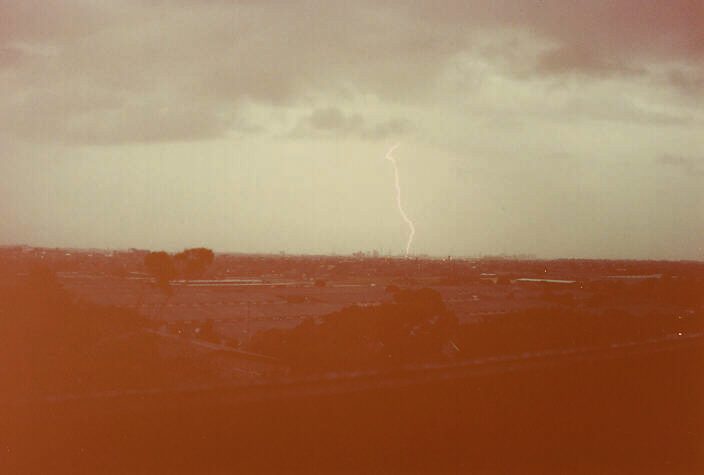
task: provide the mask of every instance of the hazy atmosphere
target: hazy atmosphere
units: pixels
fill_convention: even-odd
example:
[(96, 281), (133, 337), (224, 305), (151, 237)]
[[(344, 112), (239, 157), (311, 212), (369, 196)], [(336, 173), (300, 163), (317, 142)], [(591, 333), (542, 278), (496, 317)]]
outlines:
[(404, 252), (408, 229), (397, 208), (393, 164), (383, 158), (394, 144), (404, 207), (416, 230), (410, 253), (437, 255), (531, 254), (541, 257), (704, 259), (704, 5), (700, 0), (492, 1), (396, 2), (274, 1), (0, 1), (0, 243), (77, 247), (180, 249), (201, 244), (219, 251), (309, 253)]

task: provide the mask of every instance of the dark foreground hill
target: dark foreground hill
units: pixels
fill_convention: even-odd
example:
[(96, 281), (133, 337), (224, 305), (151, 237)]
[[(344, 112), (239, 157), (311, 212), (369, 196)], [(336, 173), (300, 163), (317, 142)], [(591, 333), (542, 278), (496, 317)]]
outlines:
[(563, 355), (528, 363), (498, 363), (470, 371), (436, 369), (382, 376), (312, 380), (247, 387), (117, 394), (58, 401), (3, 405), (0, 435), (4, 473), (131, 473), (310, 472), (548, 473), (703, 473), (704, 460), (704, 348), (699, 339), (692, 339), (578, 357)]

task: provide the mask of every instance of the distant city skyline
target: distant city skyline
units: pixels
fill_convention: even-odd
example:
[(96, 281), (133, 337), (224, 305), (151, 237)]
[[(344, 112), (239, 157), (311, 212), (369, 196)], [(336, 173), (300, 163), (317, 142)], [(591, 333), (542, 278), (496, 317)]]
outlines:
[(528, 254), (540, 258), (704, 259), (704, 25), (704, 4), (697, 0), (527, 1), (355, 2), (294, 0), (290, 2), (202, 2), (193, 0), (106, 2), (5, 0), (0, 5), (0, 213), (0, 244), (107, 249), (181, 249), (202, 245), (219, 252), (311, 254), (404, 253), (409, 230), (397, 208), (393, 167), (384, 154), (398, 142), (394, 155), (403, 188), (403, 207), (416, 228), (410, 255), (467, 256)]

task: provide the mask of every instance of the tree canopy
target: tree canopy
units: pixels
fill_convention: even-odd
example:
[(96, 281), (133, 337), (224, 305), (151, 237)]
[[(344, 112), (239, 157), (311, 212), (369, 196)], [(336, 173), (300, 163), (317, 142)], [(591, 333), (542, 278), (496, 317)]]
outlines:
[(214, 254), (212, 250), (205, 248), (191, 248), (175, 254), (174, 259), (178, 270), (180, 274), (189, 279), (201, 277), (214, 260)]

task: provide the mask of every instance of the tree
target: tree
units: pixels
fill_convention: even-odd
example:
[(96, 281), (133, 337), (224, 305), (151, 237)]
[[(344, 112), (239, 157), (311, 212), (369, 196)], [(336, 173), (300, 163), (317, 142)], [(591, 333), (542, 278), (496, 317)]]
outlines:
[(214, 260), (214, 254), (212, 250), (205, 248), (190, 248), (192, 249), (187, 249), (175, 255), (174, 258), (178, 269), (187, 279), (191, 279), (201, 277)]
[(169, 282), (177, 276), (176, 269), (170, 255), (163, 251), (151, 252), (144, 257), (144, 264), (147, 272), (154, 276), (159, 287), (166, 291), (170, 290)]

